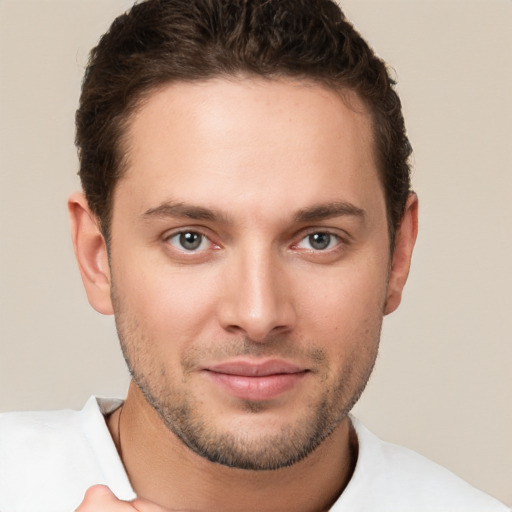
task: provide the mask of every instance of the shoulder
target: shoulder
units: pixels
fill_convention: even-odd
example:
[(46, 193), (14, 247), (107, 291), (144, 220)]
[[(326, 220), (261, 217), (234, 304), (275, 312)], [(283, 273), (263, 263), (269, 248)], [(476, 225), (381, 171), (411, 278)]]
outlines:
[(352, 479), (333, 510), (341, 512), (346, 510), (351, 512), (377, 510), (381, 512), (409, 512), (413, 510), (417, 512), (500, 512), (508, 512), (508, 508), (496, 500), (470, 485), (445, 468), (406, 448), (382, 441), (367, 429), (356, 419), (352, 418), (359, 442), (359, 452), (357, 464)]
[[(0, 471), (4, 471), (7, 464), (18, 467), (22, 461), (31, 462), (30, 467), (36, 467), (44, 461), (45, 467), (49, 465), (58, 465), (61, 456), (65, 460), (69, 459), (69, 450), (78, 457), (82, 455), (87, 457), (93, 450), (95, 441), (108, 433), (102, 411), (96, 398), (91, 397), (81, 411), (69, 410), (25, 412), (0, 413)], [(51, 458), (42, 457), (51, 454)]]
[(42, 462), (41, 456), (50, 453), (54, 453), (57, 460), (62, 451), (63, 443), (74, 448), (80, 448), (83, 443), (83, 436), (80, 430), (80, 417), (78, 411), (66, 410), (59, 411), (17, 412), (0, 414), (0, 482), (3, 482), (5, 477), (19, 470), (23, 462), (31, 461), (31, 468)]
[[(37, 502), (40, 511), (48, 504), (48, 511), (69, 510), (78, 505), (86, 489), (91, 485), (98, 483), (107, 483), (110, 473), (116, 474), (121, 469), (115, 464), (122, 466), (107, 429), (101, 409), (95, 398), (91, 397), (82, 411), (69, 410), (7, 413), (0, 414), (0, 510), (29, 510)], [(38, 502), (30, 501), (37, 498)]]

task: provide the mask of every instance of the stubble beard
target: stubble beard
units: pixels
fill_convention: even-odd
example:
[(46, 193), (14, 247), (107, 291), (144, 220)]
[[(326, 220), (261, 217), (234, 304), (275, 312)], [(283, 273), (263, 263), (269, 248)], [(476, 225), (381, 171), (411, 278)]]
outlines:
[[(326, 388), (316, 402), (307, 404), (301, 417), (292, 424), (283, 425), (275, 432), (260, 435), (242, 431), (222, 431), (206, 417), (202, 415), (199, 400), (186, 390), (186, 386), (181, 383), (181, 391), (166, 382), (166, 371), (163, 363), (152, 359), (146, 348), (152, 344), (134, 317), (123, 310), (118, 300), (114, 300), (116, 326), (123, 354), (133, 379), (145, 398), (169, 430), (192, 451), (209, 461), (233, 468), (252, 470), (274, 470), (295, 464), (309, 455), (335, 430), (346, 417), (361, 395), (373, 370), (380, 336), (380, 324), (374, 342), (369, 344), (374, 352), (369, 357), (371, 363), (362, 367), (355, 361), (345, 367), (345, 371), (337, 377), (332, 386)], [(285, 355), (278, 345), (286, 346), (287, 342), (277, 339), (272, 342), (272, 346), (256, 344), (248, 340), (238, 341), (239, 347), (235, 354), (232, 348), (226, 349), (231, 355)], [(263, 413), (268, 408), (266, 403), (248, 400), (243, 402), (245, 413), (257, 415)], [(323, 356), (320, 349), (310, 348), (311, 357), (318, 358)], [(322, 378), (328, 380), (328, 370)]]

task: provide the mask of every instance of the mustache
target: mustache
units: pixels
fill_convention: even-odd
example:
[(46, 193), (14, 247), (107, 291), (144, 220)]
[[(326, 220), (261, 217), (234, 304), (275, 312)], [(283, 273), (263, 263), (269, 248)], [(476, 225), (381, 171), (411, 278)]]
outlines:
[(193, 370), (204, 362), (223, 361), (236, 358), (249, 357), (257, 359), (263, 359), (270, 358), (283, 359), (314, 366), (325, 365), (327, 358), (326, 350), (312, 343), (305, 345), (283, 336), (275, 335), (263, 341), (256, 342), (247, 337), (234, 338), (227, 340), (217, 340), (211, 343), (198, 343), (187, 349), (182, 359), (182, 365), (185, 370)]

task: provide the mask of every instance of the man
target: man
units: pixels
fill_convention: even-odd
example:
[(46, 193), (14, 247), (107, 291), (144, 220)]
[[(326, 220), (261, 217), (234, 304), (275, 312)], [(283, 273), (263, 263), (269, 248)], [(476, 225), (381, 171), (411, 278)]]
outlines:
[(330, 1), (149, 0), (117, 19), (92, 53), (77, 115), (77, 136), (84, 193), (71, 196), (69, 204), (74, 247), (89, 301), (99, 313), (114, 314), (123, 352), (134, 380), (124, 403), (91, 400), (81, 413), (28, 413), (3, 416), (0, 429), (0, 510), (199, 510), (206, 511), (507, 510), (503, 506), (417, 454), (379, 441), (349, 414), (369, 378), (377, 353), (382, 317), (399, 307), (417, 231), (417, 197), (410, 191), (408, 160), (410, 152), (398, 100), (384, 66)]

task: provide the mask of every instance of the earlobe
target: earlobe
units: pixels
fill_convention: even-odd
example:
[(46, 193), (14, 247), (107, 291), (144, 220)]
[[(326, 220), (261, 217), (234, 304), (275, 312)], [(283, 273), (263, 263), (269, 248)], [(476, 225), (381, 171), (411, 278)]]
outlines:
[(407, 201), (404, 215), (401, 223), (396, 235), (394, 252), (393, 253), (387, 291), (387, 295), (384, 313), (389, 314), (397, 309), (401, 301), (402, 292), (408, 277), (413, 249), (415, 244), (418, 228), (418, 199), (415, 193), (411, 193)]
[(96, 216), (90, 211), (87, 201), (82, 193), (75, 193), (68, 199), (68, 208), (70, 219), (72, 241), (81, 276), (89, 302), (94, 309), (103, 314), (113, 314), (113, 310), (111, 298), (111, 282), (107, 247)]

